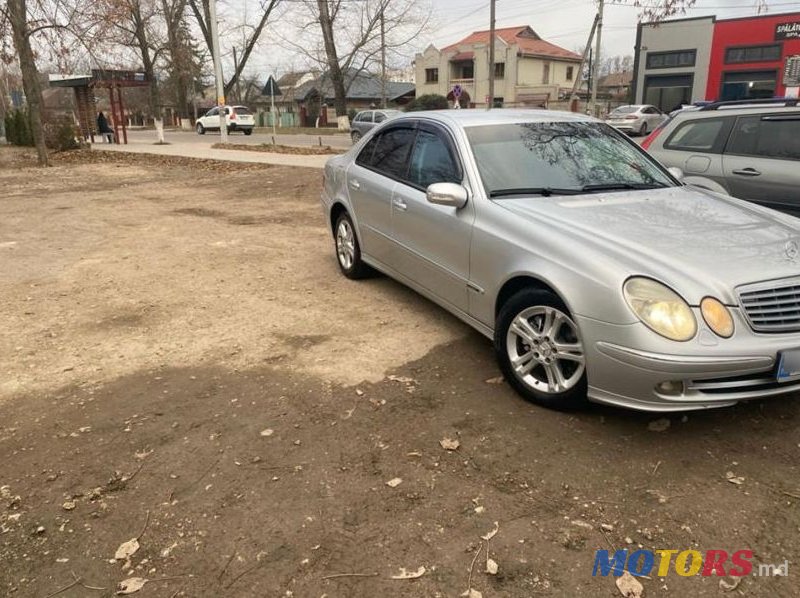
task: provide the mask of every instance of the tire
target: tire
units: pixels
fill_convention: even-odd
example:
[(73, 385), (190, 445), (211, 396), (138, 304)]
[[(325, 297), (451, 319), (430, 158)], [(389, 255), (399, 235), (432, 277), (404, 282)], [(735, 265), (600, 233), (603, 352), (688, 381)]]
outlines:
[(197, 123), (196, 127), (196, 131), (198, 135), (204, 135), (205, 133), (205, 129), (202, 124), (203, 123)]
[(640, 136), (646, 136), (648, 133), (648, 127), (646, 122), (643, 122), (641, 126), (639, 133)]
[(243, 131), (244, 135), (248, 136), (252, 134), (252, 129), (244, 129)]
[(337, 261), (341, 271), (347, 278), (354, 279), (360, 279), (368, 277), (372, 271), (370, 267), (362, 261), (360, 247), (352, 220), (347, 212), (343, 212), (337, 219), (334, 229), (334, 237)]
[(351, 133), (351, 137), (353, 144), (356, 144), (361, 139), (362, 135), (359, 131), (354, 131)]
[[(530, 288), (521, 290), (511, 297), (500, 310), (496, 323), (494, 345), (497, 360), (505, 379), (523, 398), (548, 408), (560, 410), (572, 410), (587, 406), (587, 379), (585, 367), (585, 354), (579, 332), (567, 308), (556, 295), (548, 291)], [(512, 358), (517, 362), (516, 368), (512, 363)]]

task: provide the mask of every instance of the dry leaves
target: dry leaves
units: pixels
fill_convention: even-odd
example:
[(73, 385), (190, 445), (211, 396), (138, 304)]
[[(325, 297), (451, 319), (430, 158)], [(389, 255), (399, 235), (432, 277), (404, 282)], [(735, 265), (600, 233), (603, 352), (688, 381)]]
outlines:
[(416, 579), (422, 577), (426, 573), (426, 569), (424, 566), (420, 566), (416, 571), (409, 571), (402, 567), (399, 569), (399, 573), (391, 576), (391, 579), (395, 580), (399, 580)]
[(131, 556), (137, 552), (140, 546), (137, 538), (133, 538), (125, 542), (120, 545), (117, 550), (114, 558), (117, 560), (128, 560)]
[(454, 451), (458, 449), (460, 445), (459, 441), (455, 439), (444, 438), (438, 442), (443, 449), (450, 451)]
[(402, 483), (402, 479), (398, 477), (396, 477), (386, 482), (386, 485), (392, 488), (396, 487)]
[(733, 583), (729, 583), (724, 579), (719, 579), (719, 585), (722, 590), (726, 592), (730, 592), (736, 590), (742, 581), (742, 577), (734, 578)]
[(499, 524), (496, 520), (496, 522), (494, 522), (494, 529), (492, 530), (486, 534), (481, 536), (482, 539), (488, 541), (492, 538), (498, 533), (499, 529)]
[(632, 575), (629, 572), (625, 571), (621, 576), (616, 579), (616, 585), (621, 594), (626, 598), (640, 598), (643, 596), (644, 588), (642, 584)]
[(499, 568), (497, 562), (490, 558), (487, 558), (486, 565), (486, 573), (493, 575), (497, 575)]
[(740, 476), (736, 476), (733, 472), (729, 471), (725, 475), (727, 482), (737, 485), (741, 485), (745, 483), (745, 478)]
[(132, 577), (119, 582), (116, 589), (116, 595), (125, 595), (137, 592), (143, 588), (148, 581), (147, 579), (138, 577)]

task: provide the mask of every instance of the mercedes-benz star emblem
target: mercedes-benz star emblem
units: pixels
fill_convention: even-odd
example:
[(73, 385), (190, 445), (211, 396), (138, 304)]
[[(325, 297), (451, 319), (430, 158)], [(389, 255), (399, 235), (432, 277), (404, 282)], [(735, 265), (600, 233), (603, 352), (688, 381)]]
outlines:
[(784, 247), (786, 256), (789, 260), (794, 262), (797, 258), (800, 250), (796, 241), (791, 240), (786, 243)]

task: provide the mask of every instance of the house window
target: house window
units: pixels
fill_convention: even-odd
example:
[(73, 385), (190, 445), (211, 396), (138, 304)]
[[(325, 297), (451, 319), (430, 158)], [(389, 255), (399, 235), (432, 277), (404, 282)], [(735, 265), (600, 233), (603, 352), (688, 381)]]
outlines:
[(439, 68), (426, 68), (425, 71), (425, 83), (438, 83), (439, 79)]
[(543, 68), (542, 84), (549, 84), (550, 82), (550, 63), (544, 63)]
[(505, 67), (504, 69), (505, 65), (504, 63), (495, 63), (494, 68), (494, 75), (495, 79), (504, 79)]
[(574, 71), (574, 67), (569, 65), (566, 69), (566, 80), (568, 81), (572, 81), (573, 79)]
[(735, 47), (727, 48), (725, 52), (725, 64), (757, 62), (778, 61), (781, 57), (781, 47), (778, 43), (773, 45), (743, 47)]
[(474, 79), (474, 63), (470, 62), (470, 63), (463, 65), (461, 69), (461, 79)]
[(682, 67), (694, 67), (696, 60), (696, 50), (683, 50), (671, 52), (653, 52), (647, 54), (646, 67), (648, 69), (675, 68)]

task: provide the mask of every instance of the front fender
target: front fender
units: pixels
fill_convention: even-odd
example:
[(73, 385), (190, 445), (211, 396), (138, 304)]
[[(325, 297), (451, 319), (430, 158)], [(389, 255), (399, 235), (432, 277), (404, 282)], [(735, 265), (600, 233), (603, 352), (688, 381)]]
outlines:
[(689, 185), (705, 189), (728, 196), (730, 195), (727, 189), (718, 183), (705, 177), (695, 176), (687, 176), (682, 179), (682, 181), (685, 185)]

